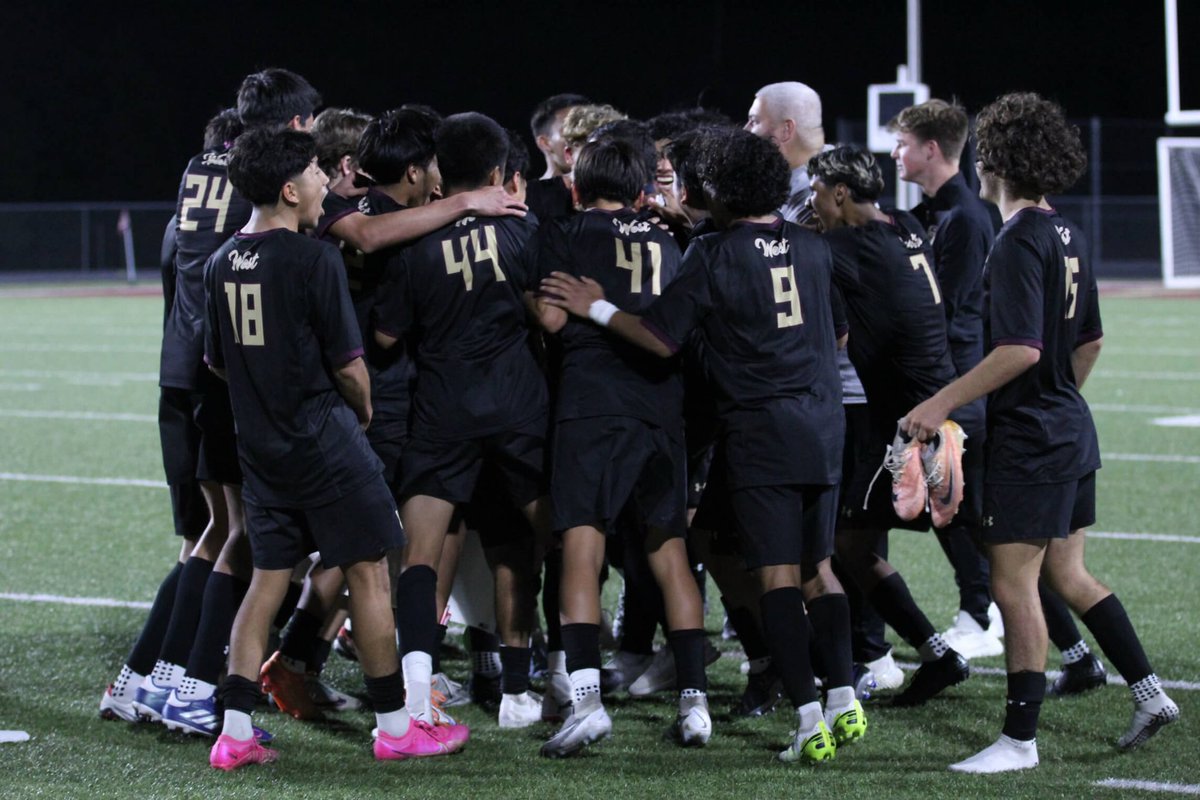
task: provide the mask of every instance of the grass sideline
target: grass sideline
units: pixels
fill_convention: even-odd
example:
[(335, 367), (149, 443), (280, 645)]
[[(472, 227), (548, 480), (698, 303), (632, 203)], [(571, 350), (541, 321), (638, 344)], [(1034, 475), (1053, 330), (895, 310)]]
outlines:
[[(0, 728), (28, 730), (32, 742), (0, 745), (0, 793), (5, 797), (422, 797), (438, 794), (495, 797), (646, 797), (678, 792), (692, 797), (873, 796), (904, 797), (1117, 797), (1129, 791), (1093, 785), (1107, 778), (1200, 785), (1200, 720), (1195, 688), (1172, 690), (1184, 718), (1135, 754), (1117, 754), (1111, 743), (1129, 722), (1128, 692), (1115, 685), (1077, 700), (1048, 702), (1043, 709), (1039, 770), (994, 778), (951, 775), (944, 767), (992, 741), (1003, 717), (1004, 678), (981, 674), (924, 708), (900, 711), (869, 702), (870, 731), (865, 741), (844, 750), (830, 767), (812, 771), (776, 764), (772, 756), (787, 740), (792, 718), (783, 711), (757, 721), (730, 720), (724, 712), (742, 690), (737, 646), (719, 643), (726, 656), (709, 670), (716, 731), (710, 748), (680, 752), (659, 738), (673, 711), (669, 698), (612, 703), (616, 738), (578, 759), (551, 762), (538, 758), (537, 747), (551, 726), (502, 733), (483, 711), (464, 710), (474, 736), (466, 751), (450, 760), (376, 765), (369, 755), (370, 715), (352, 713), (326, 725), (305, 724), (265, 711), (255, 719), (276, 734), (282, 761), (225, 775), (206, 766), (207, 743), (152, 727), (100, 722), (95, 713), (103, 685), (114, 677), (145, 616), (142, 610), (0, 600)], [(0, 565), (0, 592), (148, 601), (177, 550), (162, 488), (17, 481), (11, 475), (163, 480), (154, 415), (161, 301), (151, 297), (7, 297), (0, 297), (0, 474)], [(1097, 530), (1199, 536), (1200, 428), (1152, 426), (1153, 418), (1200, 414), (1200, 305), (1195, 300), (1104, 298), (1105, 351), (1085, 393), (1094, 406), (1104, 454), (1192, 457), (1192, 461), (1108, 460), (1099, 477)], [(1200, 542), (1090, 539), (1089, 564), (1123, 599), (1163, 680), (1199, 683)], [(948, 625), (957, 604), (948, 568), (932, 536), (896, 534), (893, 557), (936, 626)], [(362, 686), (355, 667), (334, 657), (328, 674), (333, 683), (351, 691)], [(719, 629), (715, 589), (707, 627)], [(468, 664), (451, 660), (447, 669), (462, 678)], [(977, 662), (999, 670), (1002, 658)], [(915, 661), (914, 653), (900, 646), (902, 660)], [(55, 418), (59, 412), (94, 418)]]

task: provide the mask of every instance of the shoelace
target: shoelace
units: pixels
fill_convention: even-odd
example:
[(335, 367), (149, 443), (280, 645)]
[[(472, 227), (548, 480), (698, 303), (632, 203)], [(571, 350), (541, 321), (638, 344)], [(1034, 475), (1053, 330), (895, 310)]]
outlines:
[(889, 443), (886, 447), (885, 456), (880, 466), (876, 471), (868, 485), (863, 504), (862, 509), (867, 510), (873, 487), (881, 473), (886, 469), (891, 473), (894, 482), (899, 479), (907, 461), (908, 448), (906, 447), (897, 454), (893, 445)]

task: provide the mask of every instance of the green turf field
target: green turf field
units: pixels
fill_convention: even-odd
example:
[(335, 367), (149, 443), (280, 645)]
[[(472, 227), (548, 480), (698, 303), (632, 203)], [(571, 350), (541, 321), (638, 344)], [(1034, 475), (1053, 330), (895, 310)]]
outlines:
[[(673, 709), (670, 699), (612, 702), (616, 738), (575, 760), (548, 763), (536, 753), (550, 726), (501, 733), (492, 717), (470, 708), (461, 715), (472, 727), (472, 740), (462, 755), (419, 763), (375, 764), (368, 747), (372, 717), (355, 713), (321, 726), (263, 712), (256, 721), (276, 733), (280, 762), (223, 775), (207, 767), (207, 742), (171, 734), (158, 727), (100, 721), (96, 709), (105, 684), (114, 677), (144, 619), (144, 610), (14, 598), (22, 594), (148, 602), (177, 552), (162, 475), (155, 415), (161, 299), (147, 297), (0, 299), (0, 729), (26, 729), (34, 739), (25, 744), (0, 744), (0, 798), (63, 797), (519, 797), (540, 798), (731, 797), (1149, 797), (1142, 792), (1102, 788), (1094, 782), (1112, 778), (1200, 785), (1200, 587), (1200, 427), (1153, 425), (1156, 418), (1200, 415), (1200, 300), (1105, 298), (1106, 348), (1085, 393), (1094, 406), (1106, 460), (1099, 479), (1098, 532), (1174, 535), (1184, 541), (1096, 537), (1089, 541), (1088, 563), (1123, 598), (1158, 672), (1183, 710), (1183, 719), (1135, 754), (1118, 754), (1111, 744), (1129, 722), (1128, 692), (1117, 685), (1075, 700), (1047, 702), (1042, 711), (1039, 770), (987, 778), (950, 775), (944, 767), (992, 742), (1002, 721), (1004, 685), (999, 657), (975, 663), (990, 670), (921, 709), (899, 711), (871, 701), (869, 735), (817, 772), (776, 764), (772, 755), (787, 742), (792, 716), (783, 712), (755, 721), (730, 720), (725, 711), (742, 690), (737, 647), (721, 642), (726, 655), (710, 671), (715, 737), (704, 751), (680, 751), (659, 739)], [(957, 604), (949, 568), (931, 536), (906, 533), (893, 537), (893, 558), (937, 627), (948, 627)], [(333, 684), (355, 692), (362, 686), (356, 668), (333, 656), (327, 673)], [(447, 671), (465, 678), (467, 661), (451, 661)], [(714, 601), (708, 628), (718, 630), (721, 622)], [(914, 661), (914, 653), (901, 646), (901, 660)]]

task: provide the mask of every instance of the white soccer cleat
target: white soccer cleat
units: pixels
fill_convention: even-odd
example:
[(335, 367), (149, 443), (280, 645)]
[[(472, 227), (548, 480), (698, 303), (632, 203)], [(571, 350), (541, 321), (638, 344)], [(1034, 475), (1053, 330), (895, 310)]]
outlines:
[(892, 655), (892, 651), (879, 658), (864, 665), (874, 676), (877, 689), (886, 690), (892, 690), (900, 688), (903, 684), (905, 679), (905, 674), (901, 668), (897, 666)]
[(953, 772), (979, 774), (989, 774), (1034, 768), (1039, 765), (1036, 740), (1023, 741), (1001, 734), (997, 741), (973, 756), (951, 765), (947, 768)]
[(573, 715), (567, 719), (560, 730), (540, 748), (540, 752), (543, 756), (557, 758), (569, 756), (578, 752), (590, 744), (611, 737), (612, 723), (602, 705), (582, 716)]
[(662, 647), (654, 656), (648, 668), (629, 685), (628, 691), (631, 697), (646, 697), (675, 686), (676, 673), (673, 653), (669, 647)]
[(498, 726), (503, 729), (516, 729), (528, 727), (541, 721), (542, 717), (543, 699), (541, 695), (531, 691), (527, 691), (521, 694), (503, 694), (500, 704), (498, 718)]
[(121, 720), (131, 722), (138, 722), (138, 716), (133, 704), (133, 698), (114, 692), (114, 685), (110, 684), (106, 689), (99, 706), (99, 713), (101, 718), (109, 720)]
[(991, 627), (985, 629), (966, 611), (960, 609), (957, 613), (954, 624), (941, 635), (950, 647), (968, 659), (1003, 655), (1004, 647), (1003, 642), (991, 632)]
[(1117, 747), (1123, 750), (1128, 750), (1138, 747), (1152, 737), (1164, 726), (1180, 719), (1180, 710), (1174, 702), (1164, 695), (1165, 702), (1157, 711), (1153, 712), (1146, 710), (1143, 704), (1136, 705), (1129, 730), (1117, 740)]
[(649, 654), (641, 654), (624, 651), (618, 651), (601, 667), (601, 688), (603, 694), (607, 694), (627, 690), (631, 684), (649, 668), (653, 660), (653, 656)]
[(685, 747), (701, 747), (707, 744), (712, 734), (712, 721), (706, 702), (702, 700), (693, 704), (685, 711), (680, 711), (675, 721), (666, 732), (666, 737)]

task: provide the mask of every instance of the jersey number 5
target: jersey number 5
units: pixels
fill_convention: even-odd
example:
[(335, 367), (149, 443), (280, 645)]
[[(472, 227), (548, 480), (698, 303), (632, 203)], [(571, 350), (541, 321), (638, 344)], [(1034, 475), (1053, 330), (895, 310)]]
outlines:
[[(470, 231), (469, 236), (459, 237), (459, 248), (462, 253), (461, 259), (455, 256), (453, 241), (447, 240), (442, 241), (442, 248), (447, 275), (461, 273), (466, 291), (473, 291), (474, 275), (468, 251), (468, 239), (474, 254), (473, 263), (491, 261), (495, 279), (499, 283), (507, 280), (499, 264), (499, 250), (494, 226), (486, 225)], [(481, 245), (481, 230), (487, 246)]]
[(261, 284), (237, 284), (233, 282), (224, 282), (223, 286), (228, 305), (235, 342), (242, 345), (253, 346), (265, 345), (262, 316)]
[(624, 242), (620, 239), (614, 239), (616, 250), (616, 266), (621, 269), (626, 269), (631, 271), (630, 286), (631, 293), (640, 294), (643, 287), (642, 271), (643, 265), (642, 245), (644, 245), (649, 257), (649, 263), (651, 274), (651, 287), (652, 295), (661, 295), (661, 281), (662, 249), (660, 244), (656, 242), (628, 242), (629, 248), (627, 252)]
[(785, 266), (771, 268), (774, 297), (776, 304), (787, 304), (787, 311), (779, 311), (776, 316), (777, 328), (785, 328), (803, 324), (802, 314), (799, 295), (796, 285), (793, 266), (789, 264)]
[(192, 209), (203, 207), (217, 212), (213, 229), (216, 233), (222, 232), (225, 225), (229, 204), (233, 194), (233, 186), (229, 181), (217, 176), (212, 177), (210, 185), (208, 176), (188, 174), (185, 178), (185, 190), (196, 189), (196, 194), (190, 197), (184, 197), (180, 209), (178, 226), (181, 231), (197, 231), (199, 221), (187, 218)]
[(1079, 257), (1065, 257), (1065, 299), (1069, 305), (1065, 314), (1064, 318), (1069, 320), (1075, 318), (1077, 301), (1078, 285)]

